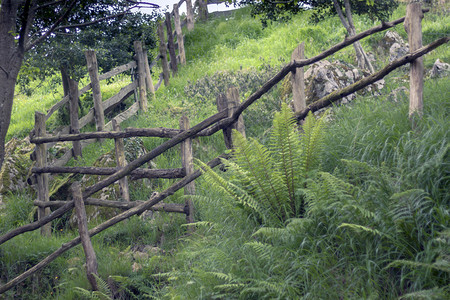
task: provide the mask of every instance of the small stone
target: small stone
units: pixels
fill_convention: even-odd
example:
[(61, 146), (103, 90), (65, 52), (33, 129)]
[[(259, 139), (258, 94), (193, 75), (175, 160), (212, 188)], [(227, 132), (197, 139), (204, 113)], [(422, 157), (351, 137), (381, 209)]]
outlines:
[(429, 73), (429, 76), (432, 78), (439, 78), (446, 77), (449, 75), (450, 71), (450, 64), (443, 62), (438, 58), (435, 62)]

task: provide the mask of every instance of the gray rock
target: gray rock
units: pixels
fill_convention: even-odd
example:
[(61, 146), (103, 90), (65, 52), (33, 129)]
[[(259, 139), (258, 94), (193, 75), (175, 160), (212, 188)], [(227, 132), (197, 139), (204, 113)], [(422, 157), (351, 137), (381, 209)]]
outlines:
[[(305, 73), (306, 99), (307, 105), (324, 97), (334, 91), (345, 87), (354, 83), (359, 80), (364, 76), (369, 75), (364, 71), (360, 71), (353, 66), (339, 61), (331, 63), (328, 61), (324, 60), (311, 65)], [(374, 94), (384, 87), (384, 81), (380, 81), (363, 90), (362, 93), (366, 93), (369, 92)], [(341, 103), (345, 103), (354, 99), (357, 95), (351, 94), (341, 100)]]
[(22, 140), (15, 138), (13, 138), (5, 144), (5, 159), (0, 172), (0, 204), (1, 206), (4, 200), (4, 196), (10, 192), (14, 192), (26, 189), (28, 189), (27, 179), (30, 174), (30, 169), (33, 163), (30, 159), (30, 154), (34, 151), (34, 146), (29, 141), (28, 137)]
[(389, 52), (389, 62), (391, 62), (409, 53), (409, 47), (407, 44), (403, 44), (395, 43), (390, 47)]
[(449, 75), (450, 71), (450, 64), (443, 62), (439, 59), (437, 59), (429, 72), (429, 76), (432, 78), (439, 78), (446, 77)]

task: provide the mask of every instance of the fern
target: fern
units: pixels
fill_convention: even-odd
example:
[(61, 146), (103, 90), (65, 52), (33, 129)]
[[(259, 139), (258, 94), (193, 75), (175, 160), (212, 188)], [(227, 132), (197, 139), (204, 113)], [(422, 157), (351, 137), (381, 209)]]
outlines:
[(112, 292), (107, 282), (102, 279), (102, 278), (95, 274), (91, 274), (96, 278), (97, 283), (98, 291), (89, 291), (80, 287), (76, 287), (75, 286), (74, 291), (82, 297), (89, 299), (110, 300), (114, 299), (113, 296)]
[(317, 121), (311, 113), (308, 117), (304, 127), (304, 133), (300, 135), (296, 128), (294, 116), (287, 105), (283, 105), (281, 111), (275, 115), (269, 148), (252, 139), (247, 140), (236, 131), (233, 136), (235, 148), (233, 152), (232, 160), (223, 162), (229, 172), (235, 180), (228, 180), (212, 170), (203, 163), (199, 162), (205, 173), (205, 179), (213, 188), (233, 198), (236, 204), (247, 208), (252, 212), (266, 225), (280, 227), (289, 219), (302, 216), (304, 210), (303, 195), (297, 191), (304, 187), (308, 174), (320, 166), (320, 157), (323, 146), (322, 132), (324, 127), (324, 116)]

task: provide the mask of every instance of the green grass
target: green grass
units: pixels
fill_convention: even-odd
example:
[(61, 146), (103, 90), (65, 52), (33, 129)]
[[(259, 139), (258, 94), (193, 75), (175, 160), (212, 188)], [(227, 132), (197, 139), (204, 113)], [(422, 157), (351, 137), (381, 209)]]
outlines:
[[(425, 79), (424, 118), (417, 128), (412, 129), (408, 118), (407, 95), (394, 102), (388, 94), (399, 86), (406, 85), (404, 71), (396, 71), (386, 78), (387, 85), (379, 97), (359, 97), (348, 106), (334, 108), (325, 132), (326, 141), (321, 174), (310, 181), (303, 193), (310, 198), (306, 219), (292, 221), (274, 231), (264, 228), (202, 179), (196, 180), (195, 219), (200, 222), (191, 236), (185, 238), (184, 217), (165, 214), (150, 222), (135, 217), (92, 238), (99, 261), (99, 274), (104, 280), (113, 275), (122, 275), (122, 294), (142, 298), (146, 295), (164, 299), (245, 299), (282, 298), (327, 299), (331, 294), (346, 299), (395, 299), (408, 293), (445, 295), (450, 273), (444, 268), (448, 262), (449, 188), (448, 121), (450, 89), (448, 77), (438, 80)], [(217, 18), (196, 26), (195, 30), (185, 35), (187, 63), (171, 81), (168, 87), (163, 86), (156, 92), (156, 100), (149, 103), (149, 110), (124, 122), (121, 127), (179, 127), (179, 119), (183, 113), (189, 114), (192, 126), (216, 112), (215, 95), (231, 83), (241, 86), (241, 99), (247, 97), (284, 64), (289, 62), (292, 50), (304, 40), (306, 56), (311, 57), (343, 40), (345, 32), (337, 18), (330, 18), (317, 25), (308, 24), (309, 12), (300, 14), (287, 23), (273, 24), (263, 30), (258, 19), (250, 19), (248, 10), (242, 8), (230, 17)], [(89, 288), (83, 265), (85, 256), (78, 246), (40, 272), (37, 283), (30, 279), (6, 295), (19, 294), (24, 300), (38, 293), (47, 299), (78, 299), (74, 287)], [(37, 231), (22, 235), (0, 246), (0, 262), (2, 283), (15, 276), (77, 234), (74, 229), (62, 224), (52, 224), (63, 231), (51, 238), (41, 238)], [(44, 84), (30, 97), (17, 95), (8, 138), (25, 136), (33, 128), (33, 110), (46, 110), (62, 97), (62, 89), (56, 84)], [(251, 107), (244, 115), (248, 135), (266, 144), (274, 112), (287, 97), (278, 85)], [(1, 233), (34, 219), (31, 195), (16, 194), (8, 197), (0, 219)], [(222, 132), (210, 137), (195, 139), (193, 145), (196, 158), (206, 162), (225, 150)], [(449, 33), (450, 16), (427, 13), (423, 21), (424, 44)], [(132, 200), (146, 200), (153, 191), (167, 188), (174, 180), (155, 180), (148, 185), (132, 183)], [(91, 165), (100, 155), (113, 150), (113, 141), (106, 141), (100, 145), (95, 143), (83, 150), (83, 159), (72, 164)], [(143, 261), (129, 257), (130, 245), (162, 246), (166, 254), (156, 254)], [(177, 147), (154, 160), (158, 168), (176, 168), (181, 166)], [(450, 49), (445, 45), (425, 56), (425, 65), (428, 69), (437, 58), (450, 63)], [(102, 85), (103, 99), (108, 98), (129, 82), (128, 78), (122, 78), (109, 85)], [(354, 63), (353, 47), (348, 47), (329, 58)], [(379, 33), (362, 41), (363, 48), (371, 52), (385, 33)], [(367, 18), (354, 17), (359, 32), (376, 25)], [(164, 139), (141, 138), (148, 151), (163, 143)], [(181, 203), (185, 200), (181, 191), (166, 201)], [(406, 9), (402, 5), (391, 19), (402, 17)], [(393, 29), (406, 39), (403, 25)], [(161, 69), (158, 65), (153, 71), (154, 83)], [(382, 56), (377, 64), (379, 68), (387, 58)], [(131, 270), (134, 263), (139, 265), (140, 271)], [(49, 127), (55, 127), (59, 121), (53, 119)], [(164, 245), (160, 245), (162, 232), (165, 237)], [(231, 171), (223, 175), (232, 178)]]

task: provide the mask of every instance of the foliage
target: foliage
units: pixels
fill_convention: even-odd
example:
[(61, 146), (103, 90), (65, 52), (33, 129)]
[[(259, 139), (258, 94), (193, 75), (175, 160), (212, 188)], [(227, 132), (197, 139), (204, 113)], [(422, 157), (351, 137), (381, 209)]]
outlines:
[(235, 147), (232, 161), (223, 161), (224, 165), (231, 174), (232, 178), (228, 181), (209, 168), (204, 177), (211, 186), (218, 189), (235, 201), (236, 205), (241, 206), (253, 213), (265, 225), (280, 226), (288, 219), (302, 216), (304, 209), (304, 201), (298, 194), (298, 189), (302, 188), (310, 176), (319, 166), (322, 145), (323, 116), (317, 121), (313, 115), (308, 116), (302, 128), (304, 133), (299, 134), (294, 125), (296, 123), (292, 111), (285, 103), (279, 113), (275, 115), (270, 140), (270, 146), (266, 147), (253, 139), (247, 141), (239, 132), (234, 132), (233, 142)]
[[(313, 9), (314, 11), (310, 20), (316, 23), (328, 17), (337, 14), (333, 2), (334, 1), (324, 0), (287, 1), (279, 2), (276, 1), (242, 0), (240, 1), (234, 1), (244, 6), (251, 6), (253, 16), (261, 16), (261, 19), (263, 26), (267, 26), (268, 22), (277, 21), (285, 21), (290, 20), (292, 15), (308, 9)], [(360, 15), (368, 14), (371, 18), (383, 21), (387, 21), (389, 17), (397, 6), (398, 2), (394, 0), (372, 1), (367, 1), (355, 0), (350, 2), (353, 13)], [(343, 1), (338, 1), (339, 5), (343, 8)]]
[[(106, 72), (117, 66), (131, 61), (134, 53), (133, 42), (139, 40), (147, 50), (153, 50), (156, 46), (155, 29), (155, 14), (144, 14), (137, 12), (106, 23), (95, 24), (85, 29), (78, 32), (67, 31), (53, 36), (37, 47), (26, 53), (26, 60), (19, 75), (18, 82), (20, 89), (24, 90), (30, 82), (30, 80), (43, 79), (53, 74), (59, 74), (60, 69), (63, 68), (67, 70), (69, 76), (75, 80), (78, 80), (86, 74), (86, 63), (84, 51), (88, 49), (96, 50), (98, 64), (99, 68), (102, 72)], [(148, 60), (152, 60), (152, 52), (149, 52), (150, 56)]]

